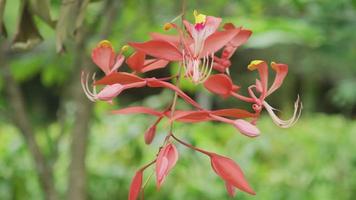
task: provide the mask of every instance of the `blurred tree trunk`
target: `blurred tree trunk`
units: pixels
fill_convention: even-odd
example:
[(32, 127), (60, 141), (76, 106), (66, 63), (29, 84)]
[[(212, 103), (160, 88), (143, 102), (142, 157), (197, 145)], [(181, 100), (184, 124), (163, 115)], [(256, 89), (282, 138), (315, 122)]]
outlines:
[(103, 19), (104, 26), (100, 33), (100, 37), (104, 39), (108, 37), (112, 30), (112, 25), (117, 17), (120, 1), (114, 0), (106, 0), (101, 13), (97, 17), (98, 21), (96, 21), (86, 27), (85, 26), (78, 30), (77, 33), (75, 49), (75, 59), (74, 66), (75, 68), (70, 85), (72, 86), (71, 91), (76, 107), (76, 115), (75, 124), (72, 133), (71, 153), (70, 154), (71, 162), (69, 168), (69, 179), (67, 195), (68, 200), (85, 200), (87, 196), (86, 189), (86, 167), (85, 162), (88, 140), (91, 114), (93, 105), (85, 96), (82, 90), (80, 80), (80, 71), (82, 70), (89, 71), (95, 69), (89, 58), (84, 49), (87, 49), (87, 44), (90, 39), (97, 28), (99, 23), (99, 19)]
[(5, 90), (7, 94), (7, 98), (11, 105), (11, 109), (12, 119), (14, 123), (20, 131), (28, 147), (29, 151), (33, 158), (36, 171), (37, 172), (41, 188), (42, 188), (46, 200), (57, 200), (58, 196), (57, 192), (55, 188), (53, 172), (51, 165), (47, 162), (45, 157), (36, 139), (34, 130), (28, 116), (24, 99), (19, 85), (14, 79), (11, 74), (9, 67), (6, 62), (6, 58), (11, 56), (8, 51), (9, 49), (8, 45), (3, 43), (0, 50), (0, 59), (1, 73), (6, 83), (5, 86)]

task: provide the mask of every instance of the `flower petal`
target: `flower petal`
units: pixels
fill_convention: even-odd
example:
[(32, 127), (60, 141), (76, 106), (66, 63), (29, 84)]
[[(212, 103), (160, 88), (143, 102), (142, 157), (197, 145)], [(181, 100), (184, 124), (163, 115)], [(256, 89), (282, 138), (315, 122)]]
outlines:
[(130, 43), (128, 44), (137, 50), (141, 51), (148, 55), (150, 55), (154, 57), (171, 61), (178, 61), (182, 60), (182, 55), (178, 48), (168, 42), (159, 40), (153, 40), (142, 43)]
[(268, 80), (268, 67), (265, 61), (259, 60), (254, 60), (248, 65), (248, 69), (252, 71), (257, 69), (259, 73), (261, 81), (262, 91), (262, 98), (264, 98), (267, 96)]
[(245, 120), (241, 119), (239, 119), (234, 121), (234, 126), (243, 134), (249, 137), (255, 137), (259, 135), (260, 134), (260, 130), (255, 126)]
[(256, 115), (255, 113), (251, 113), (245, 110), (241, 109), (237, 109), (231, 108), (233, 109), (223, 109), (211, 111), (211, 115), (212, 114), (219, 116), (225, 117), (240, 118), (251, 118), (256, 117)]
[(142, 74), (143, 73), (157, 69), (158, 69), (166, 67), (169, 62), (169, 61), (161, 59), (148, 59), (150, 60), (146, 60), (144, 64), (145, 65), (141, 70)]
[(138, 199), (142, 184), (143, 172), (144, 171), (140, 170), (139, 171), (138, 170), (132, 180), (130, 188), (129, 197), (128, 195), (128, 200), (136, 200)]
[(160, 117), (161, 115), (162, 117), (162, 113), (153, 109), (146, 107), (139, 106), (135, 106), (133, 107), (129, 107), (117, 110), (114, 110), (110, 112), (113, 114), (134, 114), (138, 113), (147, 114)]
[(161, 188), (160, 187), (164, 181), (165, 178), (170, 171), (175, 165), (178, 159), (178, 152), (175, 146), (171, 143), (170, 143), (161, 149), (157, 157), (156, 166), (156, 174), (157, 188)]
[(106, 40), (102, 40), (92, 51), (92, 52), (91, 56), (93, 61), (105, 74), (109, 74), (110, 70), (110, 68), (114, 65), (115, 59), (115, 53), (113, 48), (110, 42)]
[(177, 92), (178, 95), (187, 102), (194, 106), (195, 107), (201, 109), (201, 106), (176, 86), (175, 86), (172, 84), (164, 81), (158, 80), (154, 78), (149, 78), (151, 79), (146, 79), (147, 81), (147, 85), (150, 87), (162, 87), (170, 89), (176, 92)]
[(95, 82), (95, 85), (109, 85), (117, 83), (122, 84), (128, 84), (140, 82), (144, 81), (144, 79), (132, 74), (123, 72), (114, 72), (110, 74)]
[(144, 67), (145, 57), (145, 53), (144, 53), (140, 51), (137, 51), (129, 57), (126, 61), (127, 65), (134, 71), (141, 72), (142, 68)]
[(272, 62), (271, 65), (272, 69), (277, 72), (276, 73), (275, 79), (272, 85), (269, 89), (267, 93), (267, 95), (269, 95), (279, 88), (282, 84), (284, 79), (286, 76), (288, 72), (288, 65), (279, 63)]
[(218, 175), (225, 181), (232, 185), (233, 186), (241, 190), (250, 194), (255, 195), (255, 193), (251, 187), (249, 185), (240, 167), (234, 161), (229, 158), (213, 153), (209, 155), (211, 159), (211, 164), (213, 169), (216, 173)]
[(229, 96), (233, 90), (233, 84), (230, 78), (230, 77), (225, 74), (218, 74), (214, 75), (211, 75), (204, 83), (204, 87), (210, 91), (211, 92), (219, 95), (225, 98)]
[(240, 30), (227, 30), (225, 31), (219, 31), (215, 32), (211, 35), (205, 40), (204, 47), (200, 55), (200, 57), (203, 57), (210, 54), (214, 53), (219, 50), (229, 42), (233, 38), (234, 38), (239, 31)]

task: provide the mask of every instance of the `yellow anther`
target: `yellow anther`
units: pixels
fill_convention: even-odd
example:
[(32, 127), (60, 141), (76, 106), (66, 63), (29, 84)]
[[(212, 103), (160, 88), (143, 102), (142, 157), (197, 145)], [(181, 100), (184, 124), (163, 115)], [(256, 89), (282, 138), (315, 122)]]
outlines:
[(275, 70), (277, 69), (277, 65), (276, 67), (277, 63), (272, 61), (271, 64), (271, 68)]
[(265, 61), (259, 60), (255, 60), (251, 61), (252, 62), (248, 65), (248, 69), (252, 71), (253, 70), (257, 69), (258, 68), (258, 64), (259, 65)]
[(206, 15), (200, 13), (199, 14), (197, 10), (194, 10), (193, 15), (194, 13), (195, 20), (195, 24), (204, 23), (205, 23), (206, 19)]
[(170, 30), (173, 26), (171, 23), (165, 23), (163, 27), (164, 30), (166, 31)]
[(124, 45), (123, 47), (122, 45), (121, 51), (124, 52), (128, 50), (129, 48), (129, 46), (128, 45)]
[(106, 40), (103, 40), (99, 42), (97, 46), (100, 47), (107, 47), (112, 48), (112, 45), (110, 41)]

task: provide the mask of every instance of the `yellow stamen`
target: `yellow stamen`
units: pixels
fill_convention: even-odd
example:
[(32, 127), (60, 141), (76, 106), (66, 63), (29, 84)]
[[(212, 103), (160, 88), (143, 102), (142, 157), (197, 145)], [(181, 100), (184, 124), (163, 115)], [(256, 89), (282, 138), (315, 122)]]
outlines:
[(124, 45), (121, 49), (122, 52), (124, 52), (128, 50), (129, 48), (129, 46), (128, 45)]
[(164, 30), (166, 31), (170, 30), (173, 26), (171, 23), (165, 23), (163, 27)]
[(260, 64), (264, 62), (265, 61), (259, 60), (255, 60), (251, 61), (252, 62), (248, 65), (248, 69), (252, 71), (253, 70), (257, 69)]
[(99, 42), (97, 46), (100, 47), (107, 47), (112, 48), (112, 45), (110, 41), (106, 40), (103, 40)]
[(205, 23), (206, 19), (206, 15), (200, 13), (199, 14), (197, 10), (194, 10), (193, 15), (194, 13), (195, 20), (195, 24), (204, 23)]

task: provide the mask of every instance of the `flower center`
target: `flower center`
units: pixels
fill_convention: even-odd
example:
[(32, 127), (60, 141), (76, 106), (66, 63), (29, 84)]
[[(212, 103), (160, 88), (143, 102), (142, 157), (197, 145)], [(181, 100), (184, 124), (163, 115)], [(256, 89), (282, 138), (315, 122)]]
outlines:
[(198, 31), (202, 31), (200, 30), (204, 29), (206, 20), (206, 15), (199, 13), (197, 12), (199, 11), (194, 10), (193, 15), (194, 13), (195, 23), (195, 29)]

